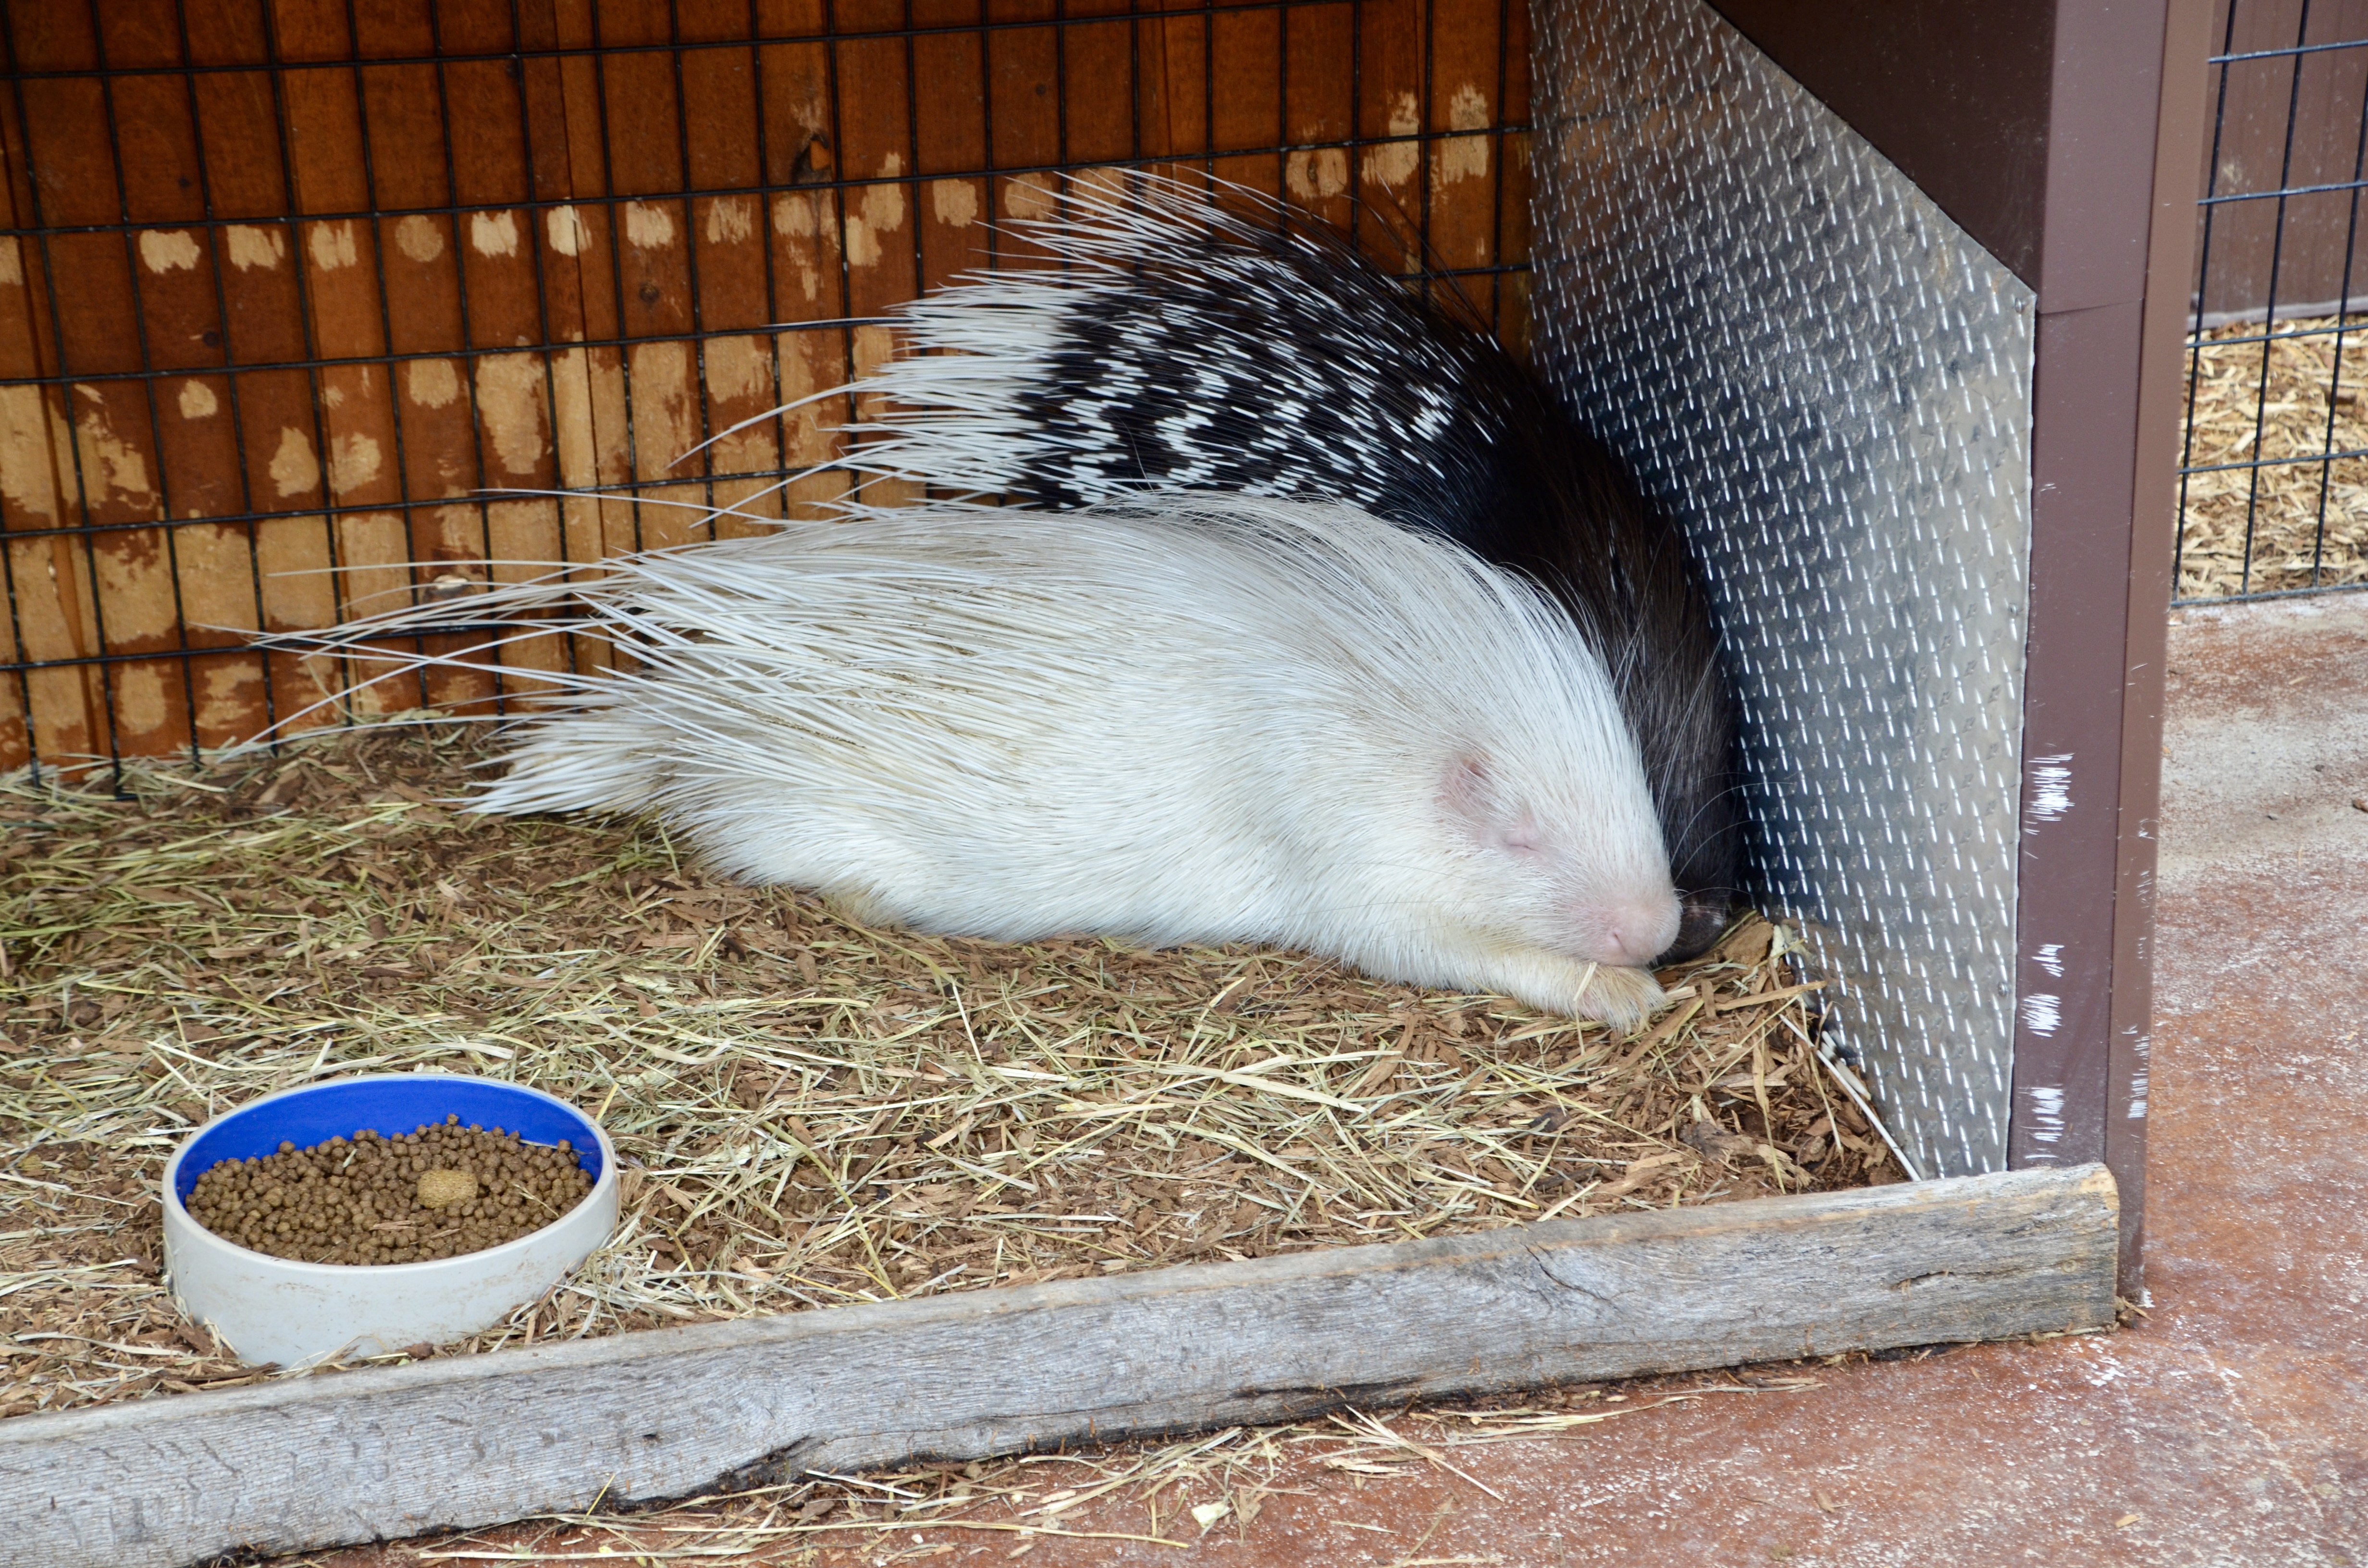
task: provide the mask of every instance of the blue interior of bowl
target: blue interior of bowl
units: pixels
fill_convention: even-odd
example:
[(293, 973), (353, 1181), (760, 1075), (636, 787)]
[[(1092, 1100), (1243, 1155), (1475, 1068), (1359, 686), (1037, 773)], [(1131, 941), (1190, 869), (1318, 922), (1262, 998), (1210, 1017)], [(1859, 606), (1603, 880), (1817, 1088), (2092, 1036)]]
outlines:
[(334, 1082), (309, 1087), (233, 1113), (195, 1140), (178, 1166), (175, 1184), (178, 1197), (186, 1203), (201, 1174), (225, 1159), (260, 1158), (278, 1152), (283, 1141), (303, 1148), (365, 1129), (393, 1138), (457, 1114), (461, 1124), (501, 1129), (529, 1142), (551, 1145), (568, 1140), (585, 1171), (597, 1182), (603, 1174), (597, 1132), (587, 1117), (550, 1098), (493, 1080), (433, 1074), (398, 1079)]

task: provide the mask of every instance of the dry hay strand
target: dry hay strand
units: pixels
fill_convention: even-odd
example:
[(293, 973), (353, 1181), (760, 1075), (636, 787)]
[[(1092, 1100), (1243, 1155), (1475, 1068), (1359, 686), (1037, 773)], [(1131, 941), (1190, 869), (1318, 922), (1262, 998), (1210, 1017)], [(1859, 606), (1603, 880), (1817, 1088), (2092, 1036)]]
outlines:
[(620, 1152), (622, 1214), (616, 1236), (560, 1287), (497, 1328), (438, 1353), (1180, 1263), (1467, 1232), (1533, 1220), (1900, 1180), (1879, 1136), (1821, 1067), (1792, 934), (1753, 916), (1702, 960), (1666, 973), (1673, 1006), (1626, 1038), (1494, 998), (1429, 994), (1272, 949), (1145, 951), (1092, 939), (1012, 946), (865, 928), (798, 892), (742, 887), (700, 873), (654, 824), (469, 817), (443, 806), (485, 754), (474, 733), (440, 727), (363, 732), (210, 770), (132, 769), (126, 799), (21, 779), (0, 786), (0, 1414), (61, 1409), (257, 1376), (178, 1316), (157, 1278), (160, 1170), (177, 1141), (210, 1117), (287, 1085), (360, 1072), (461, 1071), (533, 1084), (596, 1113)]
[[(2280, 462), (2255, 470), (2229, 469), (2186, 475), (2177, 594), (2182, 598), (2211, 598), (2248, 592), (2368, 584), (2368, 458)], [(2259, 323), (2214, 328), (2190, 338), (2196, 374), (2188, 415), (2186, 467), (2368, 450), (2368, 322), (2351, 322), (2341, 341), (2340, 375), (2334, 318), (2279, 322), (2268, 330), (2280, 334), (2328, 332), (2261, 342), (2229, 341), (2263, 335)], [(2318, 530), (2323, 481), (2326, 528)]]

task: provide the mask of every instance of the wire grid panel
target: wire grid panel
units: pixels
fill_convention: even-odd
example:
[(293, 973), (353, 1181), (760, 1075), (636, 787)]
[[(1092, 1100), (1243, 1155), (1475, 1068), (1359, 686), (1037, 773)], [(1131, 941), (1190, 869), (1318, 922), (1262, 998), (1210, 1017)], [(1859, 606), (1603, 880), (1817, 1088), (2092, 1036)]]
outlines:
[(564, 6), (452, 0), (427, 6), (0, 1), (0, 769), (219, 748), (259, 733), (532, 689), (538, 673), (607, 655), (593, 640), (528, 639), (489, 670), (443, 670), (330, 702), (354, 672), (251, 643), (466, 582), (742, 530), (840, 494), (844, 474), (793, 475), (839, 450), (836, 429), (869, 412), (822, 393), (878, 366), (892, 346), (882, 313), (973, 267), (1046, 266), (1046, 253), (992, 226), (1054, 210), (1069, 179), (1121, 165), (1199, 169), (1269, 190), (1397, 266), (1418, 259), (1510, 336), (1526, 318), (1526, 8), (1508, 0), (1259, 0), (1153, 11), (1106, 3), (919, 8), (894, 0), (598, 0)]
[(2004, 1166), (2009, 1103), (2022, 665), (2027, 606), (2034, 296), (1857, 134), (1696, 0), (1543, 0), (1538, 28), (1533, 341), (1545, 371), (1685, 528), (1704, 566), (1742, 704), (1757, 892), (1810, 926), (1844, 985), (1832, 1018), (1845, 1050), (1861, 1062), (1895, 1133), (1925, 1175), (1969, 1174)]
[(2356, 5), (2314, 7), (2305, 0), (2221, 0), (2210, 89), (2214, 120), (2201, 197), (2174, 573), (2174, 603), (2261, 598), (2368, 586), (2368, 413), (2358, 393), (2368, 378), (2368, 247), (2362, 233), (2362, 198), (2368, 177), (2368, 9)]

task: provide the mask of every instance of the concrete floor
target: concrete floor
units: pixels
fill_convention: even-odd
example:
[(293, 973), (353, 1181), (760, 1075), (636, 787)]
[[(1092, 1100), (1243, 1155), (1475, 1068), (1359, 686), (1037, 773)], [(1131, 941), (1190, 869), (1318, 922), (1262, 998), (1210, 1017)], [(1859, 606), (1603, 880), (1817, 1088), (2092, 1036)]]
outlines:
[[(2114, 1335), (1963, 1348), (1933, 1358), (1820, 1367), (1816, 1389), (1713, 1399), (1643, 1413), (1562, 1440), (1459, 1450), (1454, 1460), (1475, 1485), (1441, 1473), (1356, 1484), (1337, 1471), (1292, 1471), (1243, 1537), (1221, 1525), (1190, 1551), (1101, 1540), (932, 1533), (952, 1563), (1027, 1555), (1030, 1565), (1189, 1562), (1198, 1567), (1589, 1563), (1957, 1568), (2006, 1564), (2368, 1564), (2368, 595), (2185, 614), (2174, 631), (2161, 877), (2150, 1163), (2150, 1314)], [(871, 1563), (916, 1547), (835, 1544), (782, 1562)], [(1141, 1531), (1140, 1506), (1064, 1515), (1069, 1529)], [(341, 1562), (408, 1563), (413, 1550), (340, 1553)]]

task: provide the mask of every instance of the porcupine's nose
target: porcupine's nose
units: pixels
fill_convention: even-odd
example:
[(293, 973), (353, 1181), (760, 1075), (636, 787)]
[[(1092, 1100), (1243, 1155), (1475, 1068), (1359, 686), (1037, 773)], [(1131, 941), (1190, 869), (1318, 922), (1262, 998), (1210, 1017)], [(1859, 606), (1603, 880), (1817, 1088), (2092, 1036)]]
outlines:
[(1590, 956), (1598, 961), (1618, 966), (1639, 967), (1648, 965), (1677, 936), (1681, 917), (1679, 901), (1672, 894), (1619, 904), (1606, 910), (1597, 935), (1600, 951)]

